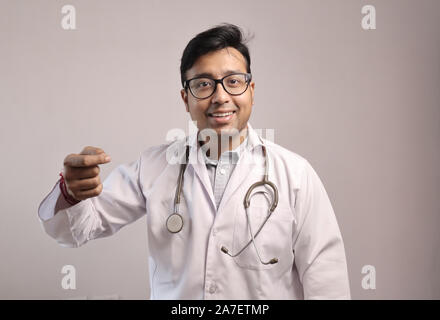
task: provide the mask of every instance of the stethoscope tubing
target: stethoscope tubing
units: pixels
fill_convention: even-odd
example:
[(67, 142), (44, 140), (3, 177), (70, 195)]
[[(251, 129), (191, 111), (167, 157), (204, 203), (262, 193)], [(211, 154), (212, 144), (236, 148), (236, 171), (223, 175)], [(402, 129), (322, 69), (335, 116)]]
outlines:
[[(271, 260), (264, 262), (261, 258), (259, 252), (255, 243), (255, 239), (258, 235), (276, 208), (279, 200), (278, 190), (275, 184), (268, 179), (269, 159), (264, 142), (262, 145), (263, 154), (265, 159), (265, 171), (263, 179), (251, 185), (246, 194), (243, 202), (251, 238), (243, 248), (234, 254), (229, 253), (228, 249), (222, 246), (221, 251), (232, 257), (235, 257), (242, 253), (252, 242), (253, 244), (259, 259), (262, 264), (273, 264), (278, 262), (278, 258), (272, 258)], [(260, 226), (255, 234), (253, 234), (249, 216), (248, 209), (250, 206), (250, 196), (263, 191), (259, 191), (253, 194), (252, 191), (259, 186), (266, 186), (267, 184), (272, 190), (273, 199), (268, 214), (263, 222)], [(174, 209), (172, 214), (167, 218), (166, 225), (169, 232), (174, 233), (180, 232), (183, 227), (183, 219), (179, 212), (179, 206), (182, 192), (183, 178), (189, 158), (189, 144), (186, 147), (186, 161), (180, 165), (178, 180), (174, 201)]]

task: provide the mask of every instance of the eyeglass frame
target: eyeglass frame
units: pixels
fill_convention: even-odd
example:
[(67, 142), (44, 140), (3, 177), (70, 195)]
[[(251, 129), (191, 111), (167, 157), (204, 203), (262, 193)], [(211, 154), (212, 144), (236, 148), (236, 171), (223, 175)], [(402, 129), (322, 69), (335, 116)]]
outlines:
[[(246, 92), (252, 79), (252, 74), (250, 73), (232, 73), (227, 75), (220, 79), (214, 79), (207, 76), (198, 76), (184, 81), (184, 88), (189, 90), (190, 91), (192, 96), (196, 98), (201, 100), (206, 99), (210, 97), (216, 92), (217, 88), (217, 84), (220, 83), (225, 91), (229, 94), (233, 96), (237, 96), (241, 95)], [(204, 98), (200, 98), (195, 96), (195, 95), (192, 91), (189, 85), (189, 82), (196, 79), (202, 79), (204, 78), (209, 79), (213, 81), (214, 81), (214, 89), (212, 93), (208, 96)], [(239, 94), (235, 94), (229, 93), (229, 92), (225, 87), (223, 80), (228, 77), (233, 75), (245, 75), (246, 86), (245, 90), (241, 93)]]

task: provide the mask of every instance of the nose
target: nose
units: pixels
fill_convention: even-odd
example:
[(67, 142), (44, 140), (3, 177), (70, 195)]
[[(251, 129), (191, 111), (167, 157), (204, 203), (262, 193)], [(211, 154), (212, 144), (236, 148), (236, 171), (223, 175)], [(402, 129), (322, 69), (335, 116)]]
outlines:
[(212, 97), (212, 103), (215, 103), (220, 105), (229, 102), (230, 98), (230, 96), (224, 89), (221, 83), (217, 83), (216, 85), (217, 85), (216, 89)]

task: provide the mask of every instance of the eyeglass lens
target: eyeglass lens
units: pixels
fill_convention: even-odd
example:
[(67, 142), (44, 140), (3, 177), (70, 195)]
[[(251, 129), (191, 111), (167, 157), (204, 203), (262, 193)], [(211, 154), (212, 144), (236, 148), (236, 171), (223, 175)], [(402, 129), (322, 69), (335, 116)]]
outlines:
[[(189, 81), (189, 87), (193, 95), (198, 98), (204, 98), (210, 96), (214, 91), (216, 87), (216, 84), (214, 80), (209, 78), (196, 78)], [(247, 80), (246, 74), (234, 74), (228, 76), (223, 79), (223, 84), (224, 88), (229, 94), (236, 95), (242, 94), (246, 90), (248, 85)]]

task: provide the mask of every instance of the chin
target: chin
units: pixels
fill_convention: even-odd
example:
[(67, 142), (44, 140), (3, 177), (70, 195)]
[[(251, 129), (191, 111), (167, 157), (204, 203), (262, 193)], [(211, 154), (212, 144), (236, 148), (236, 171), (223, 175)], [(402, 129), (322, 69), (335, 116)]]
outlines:
[(240, 130), (235, 126), (228, 126), (221, 128), (217, 128), (216, 130), (218, 134), (224, 134), (231, 135), (235, 133), (235, 134), (239, 134)]

